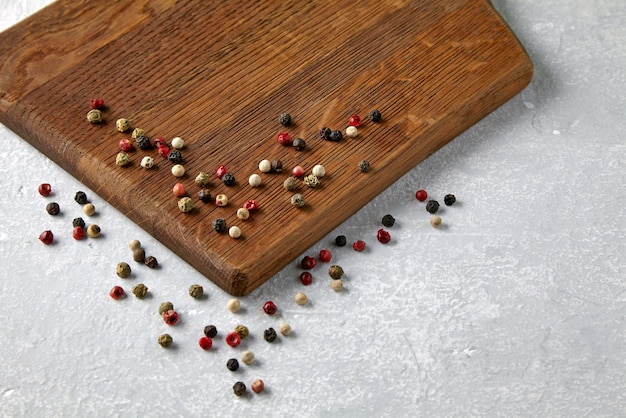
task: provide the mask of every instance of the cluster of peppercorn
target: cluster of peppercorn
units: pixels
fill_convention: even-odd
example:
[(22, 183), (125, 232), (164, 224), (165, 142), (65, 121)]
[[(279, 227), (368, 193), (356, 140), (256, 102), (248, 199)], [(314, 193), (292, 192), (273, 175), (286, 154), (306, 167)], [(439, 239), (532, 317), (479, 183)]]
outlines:
[[(158, 268), (158, 260), (153, 256), (146, 256), (145, 251), (138, 240), (132, 240), (129, 244), (129, 248), (133, 254), (133, 260), (150, 268)], [(129, 278), (132, 272), (130, 265), (126, 262), (119, 262), (116, 266), (116, 275), (123, 279)], [(146, 296), (148, 289), (143, 282), (132, 286), (132, 292), (138, 299), (142, 299)], [(125, 296), (125, 291), (122, 286), (116, 285), (111, 290), (109, 294), (114, 300), (119, 300)]]
[[(442, 218), (436, 213), (439, 211), (440, 205), (438, 201), (431, 199), (426, 204), (426, 211), (432, 215), (430, 218), (430, 224), (435, 228), (439, 228), (442, 224)], [(425, 190), (421, 189), (416, 192), (415, 196), (418, 201), (423, 202), (428, 199), (428, 194)], [(446, 194), (444, 197), (444, 203), (446, 206), (450, 206), (454, 205), (456, 201), (456, 197), (452, 194)]]

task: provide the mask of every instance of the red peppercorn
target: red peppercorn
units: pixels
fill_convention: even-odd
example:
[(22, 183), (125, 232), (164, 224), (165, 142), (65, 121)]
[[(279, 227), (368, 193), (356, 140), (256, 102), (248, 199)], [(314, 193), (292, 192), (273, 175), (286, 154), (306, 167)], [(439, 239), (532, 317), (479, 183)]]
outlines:
[(291, 136), (287, 133), (283, 132), (279, 133), (278, 132), (277, 139), (278, 143), (279, 143), (284, 146), (289, 146), (292, 144), (292, 140)]
[(209, 350), (212, 346), (212, 339), (206, 336), (199, 339), (199, 346), (204, 350)]
[(48, 245), (52, 244), (54, 237), (52, 231), (48, 230), (46, 230), (40, 234), (39, 239), (43, 244)]
[(256, 200), (250, 199), (248, 200), (247, 200), (243, 206), (246, 210), (251, 211), (255, 211), (259, 209), (259, 204)]
[(83, 239), (85, 234), (84, 229), (80, 226), (76, 226), (75, 228), (74, 226), (72, 233), (72, 237), (76, 240), (81, 240)]
[(90, 107), (93, 109), (102, 109), (104, 106), (104, 99), (100, 98), (94, 98), (90, 99)]
[(225, 165), (220, 165), (216, 168), (215, 173), (217, 177), (217, 178), (221, 179), (223, 175), (227, 173), (227, 167), (226, 169)]
[(172, 310), (167, 310), (163, 315), (163, 319), (166, 324), (170, 325), (174, 325), (178, 322), (179, 318), (179, 317), (176, 311)]
[(185, 196), (186, 192), (185, 188), (184, 188), (183, 184), (179, 183), (176, 183), (173, 188), (173, 194), (177, 197), (181, 197)]
[(228, 333), (225, 339), (226, 343), (230, 346), (232, 347), (236, 347), (241, 343), (241, 339), (240, 335), (236, 332), (231, 332), (229, 333)]
[(171, 150), (170, 149), (167, 145), (160, 145), (157, 147), (157, 151), (160, 156), (167, 159)]
[(391, 237), (388, 231), (386, 231), (383, 229), (379, 229), (377, 233), (377, 240), (381, 243), (385, 244), (389, 242), (391, 239)]
[(352, 244), (354, 250), (359, 252), (364, 251), (366, 247), (366, 243), (365, 242), (361, 240), (358, 240)]
[(330, 262), (332, 258), (332, 254), (330, 250), (325, 249), (321, 249), (319, 253), (319, 260), (323, 262)]
[(46, 197), (50, 195), (51, 191), (51, 185), (47, 183), (43, 183), (39, 185), (38, 190), (39, 194), (42, 196)]
[(123, 152), (129, 152), (133, 150), (133, 146), (130, 140), (125, 138), (123, 139), (121, 139), (118, 144), (119, 149)]
[(352, 115), (349, 120), (349, 126), (359, 127), (361, 124), (361, 118), (357, 115)]
[(311, 284), (312, 282), (313, 277), (311, 273), (307, 271), (300, 273), (300, 280), (303, 285), (307, 286)]
[(426, 191), (422, 189), (421, 189), (417, 191), (415, 195), (417, 200), (421, 202), (425, 201), (427, 199), (428, 195)]
[(166, 145), (166, 141), (165, 140), (163, 137), (158, 137), (153, 140), (154, 146), (158, 147)]
[(267, 301), (263, 306), (263, 309), (265, 313), (269, 315), (273, 315), (275, 314), (277, 310), (277, 306), (271, 301)]
[(118, 300), (122, 298), (125, 294), (125, 292), (123, 288), (119, 286), (115, 286), (110, 290), (110, 294), (109, 292), (110, 297), (116, 300)]
[(296, 166), (292, 169), (292, 176), (299, 178), (303, 176), (304, 174), (304, 170), (300, 165)]
[(301, 264), (300, 262), (302, 268), (308, 270), (312, 269), (316, 266), (317, 262), (317, 261), (314, 257), (306, 256), (301, 260)]

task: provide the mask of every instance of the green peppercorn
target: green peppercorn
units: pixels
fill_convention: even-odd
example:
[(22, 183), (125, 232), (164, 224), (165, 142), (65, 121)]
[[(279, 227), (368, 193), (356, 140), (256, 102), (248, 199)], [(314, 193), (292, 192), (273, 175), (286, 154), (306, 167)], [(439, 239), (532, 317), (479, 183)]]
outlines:
[(158, 262), (156, 258), (152, 256), (149, 256), (145, 258), (144, 263), (147, 267), (151, 268), (155, 268), (158, 266)]
[(245, 394), (247, 389), (246, 390), (246, 385), (242, 382), (238, 381), (240, 382), (236, 382), (233, 386), (233, 391), (236, 396), (241, 396)]
[(188, 291), (190, 296), (197, 299), (202, 297), (204, 293), (203, 294), (203, 289), (202, 285), (194, 284), (190, 286)]
[(331, 265), (329, 268), (328, 272), (330, 277), (334, 280), (338, 280), (342, 278), (344, 273), (343, 268), (338, 265)]
[(372, 122), (377, 123), (381, 121), (382, 117), (381, 112), (378, 110), (373, 110), (369, 113), (369, 117)]
[(294, 191), (297, 187), (297, 182), (295, 178), (291, 176), (284, 181), (283, 186), (286, 190), (290, 191)]
[(228, 173), (228, 172), (224, 174), (221, 179), (224, 185), (229, 186), (234, 186), (236, 182), (235, 177), (232, 173)]
[(265, 341), (270, 342), (270, 343), (275, 341), (277, 337), (277, 335), (276, 331), (272, 328), (270, 327), (264, 331), (264, 337)]
[(456, 198), (455, 195), (451, 194), (448, 194), (444, 196), (444, 203), (446, 206), (450, 206), (454, 204), (456, 202)]
[(249, 334), (249, 329), (245, 326), (240, 324), (236, 326), (234, 330), (241, 338), (241, 339), (245, 339)]
[(303, 207), (306, 203), (305, 199), (303, 195), (299, 193), (295, 193), (291, 198), (291, 204), (296, 207), (299, 208)]
[(284, 126), (287, 127), (291, 125), (292, 121), (291, 115), (287, 113), (281, 113), (279, 116), (279, 123)]
[(393, 226), (395, 223), (395, 219), (392, 215), (388, 214), (386, 215), (384, 215), (382, 219), (382, 225), (386, 227), (393, 227)]
[(208, 325), (204, 327), (204, 335), (210, 338), (214, 338), (217, 334), (217, 328), (213, 325)]
[(335, 239), (335, 245), (342, 247), (346, 245), (347, 243), (347, 239), (345, 235), (338, 235)]
[(210, 184), (210, 177), (207, 173), (201, 172), (196, 176), (195, 181), (195, 182), (198, 186), (202, 187), (205, 187)]
[(228, 360), (226, 366), (228, 369), (229, 370), (234, 372), (234, 371), (238, 370), (239, 366), (239, 363), (237, 359), (233, 358), (232, 358)]
[(130, 128), (130, 124), (128, 120), (124, 118), (121, 118), (116, 121), (116, 129), (120, 132), (125, 132), (129, 130)]
[(142, 299), (147, 294), (148, 288), (143, 284), (141, 283), (136, 285), (132, 287), (132, 292), (137, 298)]
[(320, 182), (317, 176), (311, 174), (304, 177), (303, 181), (307, 186), (311, 188), (315, 188), (318, 186)]
[(359, 170), (363, 173), (367, 173), (370, 169), (370, 165), (369, 161), (365, 160), (363, 160), (359, 162), (358, 166)]
[(172, 337), (168, 334), (163, 334), (159, 336), (158, 341), (159, 345), (165, 348), (166, 348), (172, 345), (173, 341)]
[(160, 304), (158, 311), (161, 316), (166, 312), (170, 310), (173, 310), (174, 308), (173, 304), (171, 302), (167, 301)]
[(91, 109), (87, 114), (87, 119), (90, 123), (95, 124), (101, 123), (102, 121), (102, 114), (100, 110), (98, 109)]
[(185, 196), (185, 197), (180, 198), (178, 202), (178, 207), (181, 212), (186, 213), (192, 211), (194, 206), (193, 203), (192, 199), (189, 197)]
[(47, 213), (53, 216), (55, 216), (59, 214), (60, 212), (60, 208), (59, 204), (55, 202), (51, 202), (46, 205), (46, 209)]
[(440, 206), (438, 202), (435, 200), (429, 200), (427, 203), (426, 208), (427, 212), (428, 212), (432, 214), (438, 213), (437, 212)]
[(219, 233), (225, 232), (227, 229), (227, 224), (225, 219), (223, 218), (217, 218), (212, 222), (212, 226), (215, 231)]
[(130, 158), (128, 154), (124, 152), (121, 152), (116, 155), (116, 165), (121, 166), (121, 167), (128, 166), (131, 162)]
[(87, 195), (83, 192), (81, 191), (77, 191), (74, 197), (74, 199), (75, 201), (80, 204), (83, 205), (87, 203), (88, 203)]
[(134, 140), (140, 136), (145, 136), (145, 132), (143, 129), (139, 128), (135, 128), (132, 133), (131, 135)]
[(121, 262), (116, 265), (116, 274), (121, 278), (127, 278), (129, 277), (131, 273), (131, 269), (127, 262)]

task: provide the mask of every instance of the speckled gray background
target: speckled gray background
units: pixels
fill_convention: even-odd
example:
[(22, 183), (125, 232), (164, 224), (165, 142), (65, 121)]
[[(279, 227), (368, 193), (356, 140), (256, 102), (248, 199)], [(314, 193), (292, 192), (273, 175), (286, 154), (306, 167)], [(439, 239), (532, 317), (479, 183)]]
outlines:
[[(331, 292), (325, 266), (314, 269), (314, 283), (306, 289), (296, 280), (300, 271), (293, 262), (265, 285), (243, 300), (244, 311), (234, 315), (225, 309), (228, 296), (6, 128), (0, 126), (0, 257), (2, 264), (0, 287), (0, 416), (426, 416), (525, 416), (529, 417), (626, 416), (626, 268), (625, 239), (626, 121), (626, 5), (623, 0), (494, 0), (494, 4), (524, 44), (535, 63), (535, 78), (527, 89), (407, 174), (308, 252), (311, 256), (327, 246), (346, 271), (346, 292)], [(98, 209), (96, 221), (104, 231), (102, 238), (75, 242), (66, 225), (81, 212), (71, 198), (78, 189), (86, 190)], [(413, 196), (420, 187), (440, 199), (447, 193), (457, 194), (458, 204), (443, 211), (444, 229), (434, 230), (423, 207)], [(0, 28), (5, 28), (47, 4), (46, 0), (0, 0)], [(154, 271), (133, 264), (126, 243), (138, 237), (163, 266)], [(141, 281), (151, 289), (146, 301), (131, 297), (116, 303), (106, 295), (115, 283), (128, 290)], [(249, 383), (258, 376), (266, 381), (267, 392), (236, 399), (230, 387), (237, 379)], [(246, 348), (254, 351), (258, 361), (234, 374), (225, 369), (225, 360)], [(252, 334), (238, 350), (227, 347), (221, 337), (238, 323), (248, 325)], [(328, 246), (337, 232), (369, 243), (364, 254)], [(171, 300), (182, 316), (181, 323), (168, 329), (155, 312), (163, 300)], [(289, 322), (295, 331), (272, 346), (261, 339), (263, 328)], [(397, 218), (389, 246), (374, 241), (381, 217), (388, 212)], [(215, 323), (221, 333), (210, 352), (200, 350), (196, 343), (207, 323)], [(132, 263), (134, 275), (125, 282), (115, 277), (114, 265), (123, 259)], [(57, 231), (57, 244), (46, 248), (36, 238), (47, 227)], [(197, 301), (186, 295), (189, 284), (203, 283), (208, 298)], [(163, 350), (154, 340), (166, 330), (175, 338), (175, 349)], [(278, 317), (266, 317), (259, 307), (270, 298), (279, 305)], [(54, 219), (44, 212), (46, 201), (59, 201), (63, 215)], [(44, 180), (53, 184), (55, 195), (45, 200), (35, 190)], [(292, 300), (298, 290), (306, 291), (311, 303), (299, 307)]]

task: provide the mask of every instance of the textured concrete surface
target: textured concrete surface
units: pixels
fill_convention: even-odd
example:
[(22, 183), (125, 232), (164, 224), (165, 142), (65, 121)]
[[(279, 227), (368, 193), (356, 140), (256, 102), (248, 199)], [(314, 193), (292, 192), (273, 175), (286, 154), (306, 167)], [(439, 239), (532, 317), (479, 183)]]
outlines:
[[(526, 416), (531, 417), (626, 416), (626, 256), (625, 251), (626, 113), (626, 9), (622, 0), (493, 0), (527, 49), (537, 67), (534, 80), (527, 89), (406, 175), (305, 254), (313, 255), (327, 246), (346, 273), (344, 293), (331, 292), (325, 265), (313, 269), (314, 283), (305, 289), (297, 280), (300, 271), (294, 262), (242, 302), (244, 309), (235, 315), (224, 309), (229, 297), (41, 154), (0, 125), (0, 163), (0, 303), (4, 314), (0, 326), (0, 416)], [(81, 209), (71, 198), (76, 190), (85, 190), (96, 206), (103, 237), (77, 242), (71, 239), (68, 225)], [(413, 194), (421, 187), (440, 200), (447, 193), (455, 193), (459, 203), (442, 211), (444, 227), (436, 231), (428, 223), (428, 215)], [(5, 28), (47, 4), (46, 0), (0, 0), (0, 28)], [(126, 242), (140, 238), (148, 253), (157, 256), (162, 268), (153, 271), (133, 263)], [(140, 281), (150, 287), (149, 297), (141, 301), (132, 296), (117, 302), (108, 297), (108, 290), (117, 283), (127, 290)], [(248, 385), (258, 376), (266, 382), (266, 393), (235, 398), (230, 387), (239, 379)], [(382, 216), (388, 212), (397, 219), (390, 244), (382, 246), (374, 238)], [(252, 335), (236, 350), (223, 343), (225, 333), (240, 323), (249, 326)], [(170, 328), (161, 321), (156, 308), (162, 301), (171, 300), (181, 315), (181, 323)], [(337, 233), (368, 242), (364, 254), (329, 245)], [(245, 348), (254, 351), (258, 361), (231, 374), (224, 365), (229, 357), (239, 357)], [(221, 331), (211, 351), (205, 353), (196, 344), (204, 326), (212, 322)], [(294, 333), (271, 345), (262, 340), (263, 329), (289, 322)], [(41, 231), (50, 228), (58, 234), (57, 244), (46, 248), (36, 239)], [(129, 261), (134, 274), (125, 281), (114, 276), (116, 262)], [(192, 283), (202, 284), (208, 297), (196, 301), (186, 294)], [(172, 334), (176, 346), (166, 351), (155, 343), (163, 331)], [(261, 305), (271, 298), (280, 308), (275, 318), (262, 314)], [(43, 210), (48, 201), (59, 201), (63, 213), (54, 219)], [(47, 199), (37, 195), (37, 184), (50, 181), (55, 193)], [(304, 306), (295, 305), (292, 295), (304, 289), (311, 301)]]

